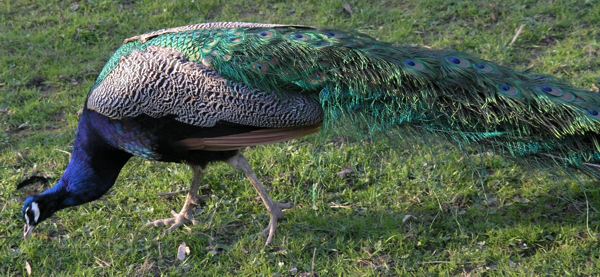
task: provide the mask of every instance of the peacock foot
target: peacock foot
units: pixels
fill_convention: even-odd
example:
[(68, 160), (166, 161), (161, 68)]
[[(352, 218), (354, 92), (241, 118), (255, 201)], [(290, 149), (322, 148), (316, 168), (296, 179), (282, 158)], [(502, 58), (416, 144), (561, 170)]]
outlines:
[(193, 212), (200, 202), (205, 200), (203, 196), (198, 196), (198, 191), (200, 186), (200, 182), (203, 175), (203, 168), (200, 166), (191, 166), (193, 171), (192, 185), (190, 189), (187, 194), (185, 202), (180, 212), (171, 211), (173, 217), (171, 218), (160, 219), (147, 223), (146, 226), (156, 227), (169, 226), (166, 232), (170, 232), (175, 230), (181, 226), (187, 223), (193, 223)]
[(174, 217), (155, 220), (146, 224), (147, 227), (159, 227), (168, 226), (167, 232), (173, 231), (185, 224), (193, 223), (193, 215), (191, 211), (177, 213), (174, 211), (170, 211)]
[(267, 237), (266, 243), (264, 244), (268, 245), (271, 243), (276, 232), (278, 220), (283, 218), (283, 209), (290, 209), (293, 205), (290, 203), (280, 203), (274, 202), (270, 212), (270, 220), (268, 226), (263, 230), (262, 234)]
[(180, 212), (171, 211), (173, 217), (169, 218), (155, 220), (146, 224), (147, 227), (158, 227), (169, 226), (166, 232), (170, 232), (175, 230), (184, 224), (193, 223), (193, 214), (194, 210), (198, 205), (202, 199), (195, 193), (188, 192), (185, 202)]

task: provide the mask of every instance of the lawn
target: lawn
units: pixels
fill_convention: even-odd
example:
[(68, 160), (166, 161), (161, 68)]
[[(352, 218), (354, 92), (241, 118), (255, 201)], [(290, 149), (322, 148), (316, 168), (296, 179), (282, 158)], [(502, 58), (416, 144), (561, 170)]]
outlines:
[[(185, 193), (165, 194), (187, 189), (192, 175), (185, 165), (158, 163), (135, 158), (127, 164), (112, 190), (98, 201), (62, 211), (36, 228), (33, 239), (22, 241), (21, 204), (27, 195), (41, 192), (58, 181), (68, 162), (79, 113), (87, 94), (104, 63), (125, 38), (152, 30), (210, 21), (242, 21), (300, 24), (360, 31), (384, 41), (460, 50), (522, 70), (528, 69), (566, 79), (576, 86), (596, 91), (600, 85), (600, 0), (566, 0), (448, 1), (444, 0), (294, 1), (193, 0), (189, 1), (9, 1), (0, 1), (0, 276), (26, 275), (29, 267), (35, 276), (177, 275), (321, 275), (519, 275), (523, 274), (600, 275), (600, 185), (586, 176), (553, 169), (535, 169), (491, 153), (468, 155), (444, 143), (406, 140), (392, 143), (378, 139), (365, 142), (335, 134), (309, 137), (301, 140), (250, 149), (245, 152), (260, 179), (268, 186), (274, 199), (293, 202), (295, 207), (287, 211), (272, 245), (266, 247), (260, 232), (269, 219), (253, 188), (243, 176), (222, 163), (210, 166), (205, 181), (206, 200), (196, 216), (197, 223), (165, 235), (163, 229), (143, 227), (150, 220), (165, 217), (182, 206)], [(35, 175), (46, 176), (51, 180), (16, 190), (18, 182)], [(190, 250), (184, 261), (177, 259), (177, 248), (184, 242)]]

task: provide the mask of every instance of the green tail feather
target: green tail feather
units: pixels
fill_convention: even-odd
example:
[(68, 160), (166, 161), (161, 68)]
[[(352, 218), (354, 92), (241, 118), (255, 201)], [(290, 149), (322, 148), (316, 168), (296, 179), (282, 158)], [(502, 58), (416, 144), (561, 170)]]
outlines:
[[(438, 134), (449, 138), (460, 145), (478, 145), (505, 153), (514, 157), (535, 156), (569, 165), (582, 166), (600, 161), (600, 144), (597, 138), (600, 131), (600, 95), (575, 88), (551, 77), (516, 71), (463, 53), (412, 47), (401, 47), (378, 41), (362, 34), (297, 27), (280, 27), (271, 29), (259, 28), (200, 30), (161, 35), (143, 44), (136, 42), (123, 45), (123, 54), (151, 46), (178, 48), (188, 59), (210, 66), (231, 80), (283, 95), (287, 92), (294, 91), (312, 94), (320, 98), (326, 113), (325, 127), (335, 126), (342, 117), (358, 124), (365, 124), (371, 132), (387, 131), (400, 126), (407, 126), (423, 135)], [(107, 76), (108, 68), (100, 76)]]

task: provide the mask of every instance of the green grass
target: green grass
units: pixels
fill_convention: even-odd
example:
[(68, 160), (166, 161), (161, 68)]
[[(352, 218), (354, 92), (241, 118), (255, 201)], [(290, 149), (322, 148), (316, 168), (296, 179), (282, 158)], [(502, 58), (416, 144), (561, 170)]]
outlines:
[[(192, 174), (185, 166), (150, 162), (135, 158), (126, 166), (113, 189), (99, 201), (60, 212), (39, 226), (32, 240), (22, 241), (20, 208), (26, 195), (46, 189), (50, 184), (32, 186), (24, 190), (15, 190), (16, 183), (33, 174), (47, 174), (55, 182), (66, 168), (77, 122), (77, 114), (97, 74), (114, 49), (127, 37), (152, 30), (208, 21), (249, 21), (302, 24), (357, 30), (386, 41), (457, 49), (521, 69), (529, 68), (570, 80), (574, 85), (589, 89), (600, 86), (600, 0), (487, 1), (408, 0), (400, 1), (276, 1), (210, 0), (167, 3), (128, 0), (71, 2), (0, 1), (0, 275), (26, 275), (25, 262), (31, 265), (34, 275), (223, 275), (305, 275), (313, 271), (321, 275), (490, 275), (553, 274), (600, 275), (600, 255), (598, 237), (600, 230), (600, 186), (584, 176), (532, 169), (492, 155), (468, 157), (446, 145), (407, 141), (394, 145), (314, 138), (247, 150), (247, 156), (275, 199), (295, 202), (296, 208), (287, 211), (273, 244), (267, 248), (259, 234), (269, 218), (246, 179), (223, 164), (211, 166), (205, 179), (212, 193), (196, 219), (200, 223), (164, 236), (162, 229), (143, 228), (145, 222), (166, 216), (183, 204), (184, 194), (165, 199), (158, 194), (187, 188)], [(184, 263), (176, 260), (176, 249), (184, 241), (192, 251)], [(336, 174), (347, 167), (355, 172), (344, 180)], [(525, 29), (512, 46), (508, 45), (520, 25)], [(352, 6), (352, 15), (342, 9), (345, 2)], [(417, 217), (403, 223), (405, 215)]]

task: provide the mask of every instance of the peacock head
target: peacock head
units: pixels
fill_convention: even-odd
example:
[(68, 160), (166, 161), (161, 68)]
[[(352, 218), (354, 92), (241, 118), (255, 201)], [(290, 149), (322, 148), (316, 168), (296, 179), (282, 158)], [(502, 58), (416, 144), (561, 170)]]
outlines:
[(23, 235), (25, 239), (29, 237), (34, 229), (38, 224), (54, 214), (57, 211), (62, 208), (59, 204), (63, 201), (58, 201), (57, 197), (52, 194), (41, 194), (28, 197), (25, 201), (22, 210), (22, 215), (25, 222), (24, 231)]

